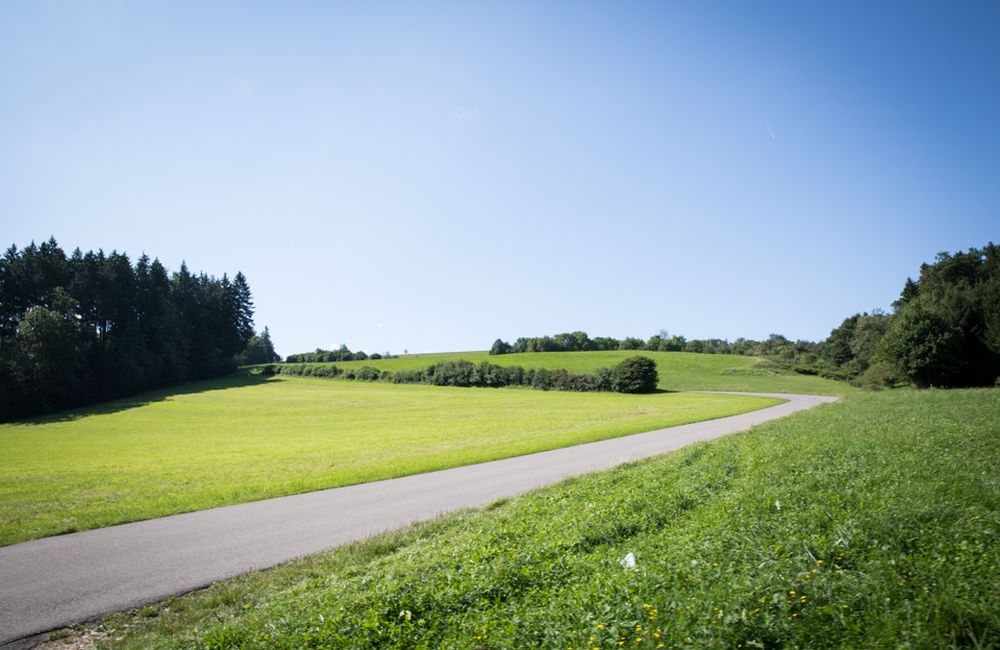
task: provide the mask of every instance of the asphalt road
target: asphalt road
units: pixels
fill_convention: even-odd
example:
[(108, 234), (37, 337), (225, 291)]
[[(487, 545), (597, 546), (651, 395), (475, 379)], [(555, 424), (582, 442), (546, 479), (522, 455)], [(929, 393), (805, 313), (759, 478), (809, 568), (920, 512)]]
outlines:
[(509, 497), (577, 475), (674, 450), (694, 442), (720, 437), (836, 399), (828, 397), (753, 393), (787, 399), (786, 403), (746, 414), (680, 426), (507, 459), (412, 476), (200, 511), (31, 541), (0, 548), (0, 646), (112, 612), (142, 605), (207, 585), (221, 579), (272, 566), (462, 508), (485, 505), (501, 497)]

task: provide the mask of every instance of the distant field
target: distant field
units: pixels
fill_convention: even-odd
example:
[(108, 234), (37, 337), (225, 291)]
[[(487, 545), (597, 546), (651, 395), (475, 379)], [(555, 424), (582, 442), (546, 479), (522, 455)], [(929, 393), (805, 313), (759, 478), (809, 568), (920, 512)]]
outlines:
[(0, 544), (204, 508), (463, 465), (745, 412), (777, 403), (769, 399), (699, 394), (657, 394), (636, 396), (607, 393), (560, 393), (521, 389), (483, 389), (359, 383), (302, 378), (236, 377), (193, 383), (77, 411), (0, 426)]
[(336, 362), (331, 365), (345, 368), (366, 365), (389, 370), (407, 370), (420, 369), (437, 362), (462, 359), (477, 362), (485, 360), (500, 365), (518, 365), (524, 367), (562, 368), (577, 373), (591, 372), (600, 367), (610, 367), (631, 356), (642, 355), (655, 359), (660, 375), (660, 388), (668, 390), (722, 390), (834, 395), (842, 395), (855, 391), (849, 384), (818, 377), (794, 374), (776, 374), (757, 358), (737, 355), (714, 355), (679, 352), (620, 351), (524, 353), (492, 356), (484, 351), (477, 351), (406, 355), (391, 359), (344, 362)]
[[(108, 647), (147, 648), (540, 648), (563, 650), (626, 648), (1000, 648), (997, 575), (1000, 570), (1000, 389), (982, 390), (863, 393), (729, 437), (598, 474), (577, 478), (491, 507), (463, 513), (265, 571), (219, 582), (208, 589), (83, 626), (105, 636)], [(637, 567), (628, 571), (619, 562), (633, 552)]]

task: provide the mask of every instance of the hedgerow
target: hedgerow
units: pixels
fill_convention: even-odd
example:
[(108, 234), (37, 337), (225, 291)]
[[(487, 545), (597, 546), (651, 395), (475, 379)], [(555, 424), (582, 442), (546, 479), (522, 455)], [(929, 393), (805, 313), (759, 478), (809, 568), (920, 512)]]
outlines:
[[(654, 360), (639, 356), (626, 359), (613, 368), (600, 368), (589, 374), (572, 373), (564, 369), (526, 368), (519, 366), (501, 366), (485, 361), (479, 363), (463, 360), (438, 362), (420, 370), (383, 370), (370, 366), (342, 368), (331, 364), (267, 364), (259, 367), (261, 374), (269, 375), (278, 374), (312, 377), (334, 378), (357, 381), (379, 381), (391, 383), (419, 383), (440, 386), (479, 387), (529, 387), (542, 390), (589, 392), (600, 391), (630, 393), (654, 391), (658, 379)], [(643, 367), (646, 374), (643, 381), (635, 381), (629, 371), (638, 364)]]

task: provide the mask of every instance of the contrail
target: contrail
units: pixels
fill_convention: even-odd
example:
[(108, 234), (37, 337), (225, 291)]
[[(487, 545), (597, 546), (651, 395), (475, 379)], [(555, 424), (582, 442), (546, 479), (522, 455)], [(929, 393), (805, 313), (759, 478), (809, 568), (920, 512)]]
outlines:
[(775, 135), (768, 121), (766, 120), (765, 119), (765, 124), (772, 140), (776, 140)]

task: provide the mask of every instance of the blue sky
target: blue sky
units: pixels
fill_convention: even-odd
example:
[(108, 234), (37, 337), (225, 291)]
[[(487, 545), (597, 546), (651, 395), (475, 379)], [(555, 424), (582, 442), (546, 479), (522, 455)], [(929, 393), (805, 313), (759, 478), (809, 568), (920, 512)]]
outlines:
[(151, 254), (175, 271), (182, 262), (213, 275), (244, 271), (255, 293), (257, 326), (268, 325), (282, 355), (341, 344), (372, 351), (484, 349), (495, 339), (582, 329), (593, 335), (648, 337), (662, 328), (691, 338), (784, 335), (819, 340), (852, 312), (889, 307), (907, 277), (941, 250), (960, 250), (1000, 239), (1000, 3), (883, 3), (326, 3), (32, 1), (0, 3), (0, 243), (22, 245), (54, 235), (64, 247)]

